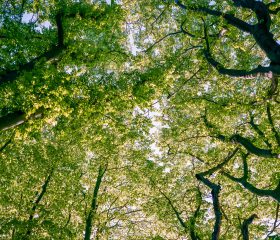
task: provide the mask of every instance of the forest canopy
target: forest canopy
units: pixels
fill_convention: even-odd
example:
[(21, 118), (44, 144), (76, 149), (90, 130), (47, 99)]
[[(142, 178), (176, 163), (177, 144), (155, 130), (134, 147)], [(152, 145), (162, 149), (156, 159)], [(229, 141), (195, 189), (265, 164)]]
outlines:
[(280, 62), (280, 5), (279, 1), (235, 0), (216, 1), (204, 0), (156, 0), (152, 1), (142, 0), (61, 0), (57, 1), (21, 0), (0, 0), (0, 215), (0, 239), (100, 239), (157, 240), (280, 239), (280, 103), (279, 90)]

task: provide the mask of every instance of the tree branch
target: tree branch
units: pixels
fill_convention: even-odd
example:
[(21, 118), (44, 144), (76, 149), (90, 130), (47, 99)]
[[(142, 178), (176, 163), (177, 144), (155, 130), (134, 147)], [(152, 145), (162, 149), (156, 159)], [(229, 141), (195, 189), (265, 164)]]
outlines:
[(247, 219), (244, 220), (242, 224), (241, 231), (242, 232), (243, 240), (249, 240), (249, 229), (248, 231), (249, 226), (257, 216), (258, 215), (254, 214), (252, 215)]
[(24, 112), (20, 111), (16, 111), (0, 118), (0, 131), (6, 130), (22, 124), (31, 119), (37, 119), (42, 117), (43, 116), (44, 108), (38, 108), (36, 112), (28, 117), (27, 116)]
[(268, 147), (271, 148), (272, 146), (267, 139), (265, 135), (261, 130), (258, 125), (257, 126), (254, 122), (254, 117), (250, 112), (250, 119), (249, 123), (251, 126), (255, 131), (263, 140)]
[(227, 157), (225, 158), (223, 162), (222, 162), (216, 166), (204, 172), (200, 173), (201, 176), (205, 176), (210, 175), (217, 171), (218, 170), (222, 169), (222, 167), (226, 165), (235, 155), (239, 150), (238, 146), (233, 152), (229, 153)]
[(275, 74), (272, 74), (272, 77), (269, 79), (271, 79), (271, 83), (267, 94), (268, 98), (268, 99), (272, 99), (274, 95), (277, 95), (278, 91), (277, 93), (278, 85), (278, 79), (279, 75)]
[(208, 37), (206, 25), (203, 19), (204, 27), (204, 36), (206, 44), (206, 48), (204, 51), (204, 55), (209, 64), (213, 66), (220, 74), (226, 75), (234, 77), (244, 77), (248, 78), (248, 76), (257, 76), (261, 74), (268, 73), (273, 70), (269, 67), (263, 67), (259, 65), (258, 67), (252, 70), (247, 71), (247, 70), (230, 69), (226, 68), (221, 64), (215, 60), (212, 56)]
[[(275, 199), (276, 201), (280, 202), (280, 181), (277, 187), (273, 190), (265, 190), (257, 188), (253, 185), (247, 181), (248, 175), (248, 169), (246, 169), (246, 165), (243, 170), (243, 177), (239, 178), (234, 177), (228, 173), (226, 172), (222, 172), (222, 174), (231, 180), (237, 183), (239, 183), (245, 188), (254, 194), (258, 195), (256, 196), (267, 197), (271, 197)], [(244, 164), (244, 160), (243, 158), (243, 162)]]
[(207, 186), (212, 189), (211, 193), (213, 201), (214, 212), (215, 216), (215, 220), (214, 229), (212, 235), (212, 240), (218, 240), (220, 235), (221, 224), (222, 220), (222, 214), (219, 201), (219, 193), (221, 189), (220, 185), (218, 185), (212, 182), (203, 176), (203, 173), (198, 173), (200, 174), (196, 174), (196, 178)]
[(148, 52), (149, 51), (156, 45), (162, 41), (166, 38), (170, 36), (175, 35), (181, 33), (182, 33), (184, 32), (180, 30), (180, 31), (170, 33), (166, 35), (158, 40), (145, 50), (144, 51), (144, 52)]
[(24, 64), (20, 64), (16, 69), (12, 70), (6, 70), (0, 73), (0, 85), (6, 83), (11, 82), (15, 80), (25, 71), (32, 71), (35, 67), (36, 63), (40, 61), (41, 59), (45, 58), (46, 62), (58, 56), (62, 51), (64, 47), (64, 35), (62, 21), (62, 13), (58, 13), (55, 17), (56, 22), (57, 26), (57, 37), (58, 41), (57, 45), (52, 46), (49, 50), (46, 51), (42, 54), (28, 62)]
[(12, 138), (10, 138), (0, 149), (0, 153), (12, 142)]
[(33, 221), (36, 210), (41, 201), (47, 190), (47, 188), (51, 179), (52, 175), (54, 171), (54, 168), (52, 168), (45, 181), (43, 185), (42, 184), (42, 189), (40, 193), (37, 197), (31, 209), (31, 212), (29, 216), (28, 222), (28, 226), (27, 231), (24, 237), (24, 239), (28, 239), (32, 232), (32, 221)]
[(26, 120), (26, 114), (24, 112), (20, 111), (16, 111), (14, 112), (2, 117), (0, 117), (0, 131), (5, 130), (11, 128), (12, 128), (25, 122)]
[(187, 19), (185, 19), (180, 26), (181, 32), (189, 36), (190, 37), (195, 38), (196, 36), (192, 34), (185, 30), (183, 26), (185, 23)]
[[(182, 4), (179, 0), (175, 0), (175, 2), (181, 9), (188, 10), (198, 12), (202, 12), (210, 15), (218, 17), (222, 17), (231, 25), (236, 27), (240, 30), (252, 34), (260, 48), (265, 52), (267, 56), (271, 61), (270, 68), (268, 69), (274, 73), (280, 73), (280, 46), (274, 39), (273, 34), (269, 32), (271, 21), (268, 9), (265, 4), (259, 1), (249, 0), (233, 0), (236, 6), (240, 6), (244, 8), (248, 8), (253, 10), (256, 14), (258, 19), (258, 24), (254, 25), (254, 26), (247, 23), (238, 18), (234, 17), (233, 15), (224, 13), (216, 10), (212, 10), (206, 7), (193, 5), (188, 6)], [(231, 69), (228, 71), (220, 66), (221, 70), (220, 74), (221, 73), (227, 74), (231, 76), (244, 76), (244, 74), (249, 75), (258, 73), (267, 72), (267, 68), (261, 67), (259, 66), (258, 68), (244, 73), (244, 72), (235, 71)], [(212, 60), (210, 56), (207, 56), (211, 63), (212, 61), (212, 65), (217, 65), (218, 63), (214, 60)]]
[(62, 20), (63, 15), (62, 11), (60, 11), (56, 14), (55, 18), (57, 27), (57, 34), (58, 42), (57, 46), (60, 48), (62, 48), (64, 45), (64, 33), (63, 29)]
[(200, 240), (199, 236), (196, 234), (195, 229), (196, 220), (199, 214), (200, 209), (202, 202), (202, 198), (201, 194), (202, 195), (199, 188), (197, 188), (198, 193), (197, 196), (197, 207), (195, 211), (193, 216), (190, 219), (190, 232), (191, 240)]
[(172, 209), (176, 216), (176, 217), (180, 224), (184, 229), (186, 231), (188, 228), (186, 224), (182, 218), (179, 212), (173, 204), (171, 200), (165, 193), (160, 190), (158, 191), (165, 197)]
[(206, 7), (200, 6), (193, 6), (195, 5), (187, 6), (182, 4), (181, 1), (177, 0), (175, 0), (175, 2), (180, 8), (184, 10), (188, 10), (196, 12), (200, 12), (208, 14), (213, 16), (222, 17), (230, 24), (236, 27), (242, 31), (249, 32), (251, 33), (253, 30), (253, 26), (243, 21), (238, 18), (234, 17), (233, 15), (224, 13), (216, 10), (212, 10)]
[(275, 230), (280, 224), (280, 223), (278, 224), (277, 225), (279, 214), (279, 208), (280, 204), (278, 203), (277, 202), (276, 213), (276, 214), (273, 226), (272, 228), (267, 235), (265, 239), (269, 239), (268, 238)]
[(245, 138), (238, 134), (235, 134), (229, 137), (222, 134), (217, 131), (216, 127), (211, 123), (209, 122), (205, 113), (203, 116), (202, 115), (206, 127), (212, 131), (215, 130), (216, 133), (214, 134), (216, 135), (212, 136), (224, 142), (236, 142), (240, 144), (244, 147), (246, 148), (246, 150), (253, 154), (261, 157), (270, 158), (279, 158), (279, 154), (275, 153), (273, 153), (271, 149), (263, 149), (256, 146), (252, 143), (249, 139)]
[(240, 77), (249, 78), (256, 77), (261, 75), (265, 75), (265, 73), (268, 73), (272, 71), (273, 69), (270, 67), (264, 67), (259, 65), (259, 66), (254, 69), (250, 70), (246, 70), (232, 69), (226, 68), (221, 64), (214, 59), (211, 54), (210, 51), (205, 50), (204, 53), (204, 55), (209, 64), (213, 66), (220, 74), (226, 75), (234, 77)]
[(279, 158), (278, 154), (277, 153), (273, 153), (271, 149), (263, 149), (256, 146), (252, 143), (249, 139), (245, 138), (238, 134), (237, 134), (230, 136), (230, 140), (234, 142), (238, 142), (240, 144), (244, 147), (251, 153), (261, 157), (268, 158)]
[(261, 1), (249, 0), (233, 0), (235, 6), (245, 8), (252, 10), (256, 15), (258, 20), (258, 24), (263, 25), (269, 30), (271, 24), (271, 20), (268, 7), (262, 2)]

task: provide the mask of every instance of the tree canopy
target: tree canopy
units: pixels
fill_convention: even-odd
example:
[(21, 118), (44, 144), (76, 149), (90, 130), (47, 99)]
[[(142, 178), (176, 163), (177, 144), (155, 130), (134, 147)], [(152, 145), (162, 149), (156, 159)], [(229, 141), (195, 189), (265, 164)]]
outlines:
[(0, 4), (0, 109), (0, 239), (132, 239), (168, 240), (233, 239), (280, 239), (280, 218), (279, 214), (280, 194), (280, 102), (278, 81), (280, 74), (280, 3), (276, 1), (239, 0), (209, 1), (172, 0), (138, 1), (67, 0), (51, 1), (23, 0), (2, 0)]

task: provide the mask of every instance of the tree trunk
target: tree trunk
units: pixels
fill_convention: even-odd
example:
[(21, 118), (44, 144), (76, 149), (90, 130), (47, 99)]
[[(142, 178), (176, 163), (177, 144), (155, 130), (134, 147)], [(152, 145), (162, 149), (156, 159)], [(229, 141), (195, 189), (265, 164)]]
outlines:
[(90, 240), (90, 238), (92, 230), (92, 223), (94, 219), (96, 213), (97, 207), (97, 200), (98, 194), (102, 181), (102, 179), (107, 169), (107, 164), (104, 168), (102, 165), (100, 165), (96, 182), (93, 193), (93, 199), (92, 197), (91, 207), (87, 217), (86, 222), (85, 233), (84, 240)]

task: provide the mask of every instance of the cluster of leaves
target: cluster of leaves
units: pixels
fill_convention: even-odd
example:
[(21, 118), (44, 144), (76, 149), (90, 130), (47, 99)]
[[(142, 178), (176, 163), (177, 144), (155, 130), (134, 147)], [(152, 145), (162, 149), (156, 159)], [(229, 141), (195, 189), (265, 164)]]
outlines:
[(22, 1), (1, 1), (0, 38), (0, 159), (1, 165), (0, 238), (9, 239), (190, 239), (247, 239), (276, 238), (279, 234), (279, 195), (280, 117), (278, 79), (280, 72), (280, 47), (276, 41), (279, 28), (278, 5), (251, 0), (213, 1), (127, 1), (118, 2), (96, 1)]

